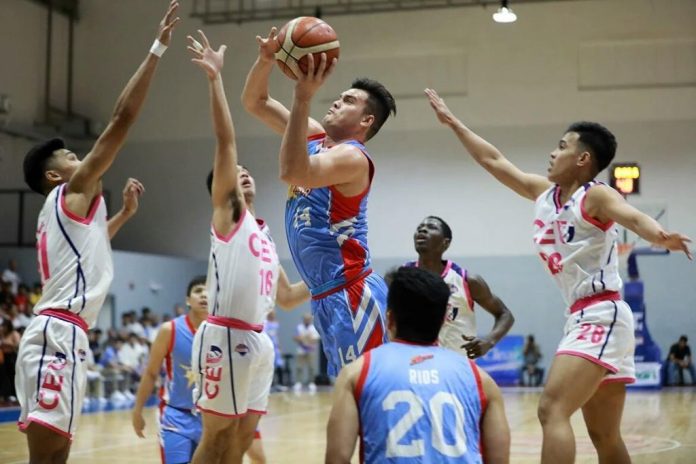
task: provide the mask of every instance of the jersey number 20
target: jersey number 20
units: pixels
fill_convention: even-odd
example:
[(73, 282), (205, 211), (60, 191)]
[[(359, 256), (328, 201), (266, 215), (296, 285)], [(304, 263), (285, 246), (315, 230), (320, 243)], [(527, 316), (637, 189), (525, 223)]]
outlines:
[[(443, 455), (450, 457), (461, 457), (466, 453), (467, 449), (464, 420), (465, 415), (463, 406), (455, 396), (448, 392), (441, 391), (434, 395), (427, 404), (432, 425), (431, 439), (433, 448)], [(382, 403), (383, 411), (390, 411), (395, 409), (397, 404), (404, 403), (408, 404), (408, 409), (404, 415), (389, 432), (386, 447), (386, 457), (417, 457), (426, 455), (425, 439), (415, 439), (405, 445), (400, 443), (408, 432), (424, 415), (424, 406), (421, 400), (414, 392), (407, 390), (397, 390), (389, 393)], [(446, 443), (444, 433), (444, 410), (446, 406), (453, 409), (455, 421), (455, 425), (450, 431), (453, 435), (454, 443)]]

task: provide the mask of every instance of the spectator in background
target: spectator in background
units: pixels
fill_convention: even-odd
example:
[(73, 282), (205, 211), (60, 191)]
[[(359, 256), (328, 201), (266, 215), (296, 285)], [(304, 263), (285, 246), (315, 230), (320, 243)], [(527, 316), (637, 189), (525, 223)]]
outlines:
[(3, 271), (1, 278), (3, 282), (10, 284), (10, 290), (15, 296), (18, 292), (18, 287), (23, 282), (21, 278), (17, 272), (17, 263), (15, 259), (10, 259), (8, 264), (8, 268)]
[(29, 308), (29, 302), (28, 289), (26, 285), (20, 284), (18, 288), (18, 291), (14, 299), (14, 303), (17, 307), (18, 313), (26, 313)]
[(89, 347), (92, 353), (95, 363), (100, 363), (102, 353), (102, 349), (100, 340), (102, 333), (102, 329), (96, 328), (89, 331), (88, 334)]
[(691, 384), (696, 384), (696, 372), (694, 368), (687, 336), (683, 334), (679, 339), (679, 341), (671, 346), (669, 354), (667, 371), (668, 373), (669, 385), (685, 385), (684, 373), (685, 369), (689, 372)]
[(535, 342), (534, 336), (529, 334), (523, 349), (523, 366), (521, 374), (521, 382), (522, 386), (540, 386), (543, 378), (543, 370), (538, 364), (542, 356), (539, 346)]
[(120, 362), (118, 358), (118, 353), (123, 345), (123, 340), (111, 329), (109, 332), (109, 336), (100, 360), (100, 364), (102, 367), (102, 373), (104, 381), (105, 393), (115, 404), (126, 399), (124, 393), (127, 389), (127, 384), (130, 379), (126, 374), (126, 370)]
[(320, 336), (313, 324), (313, 318), (311, 314), (304, 314), (302, 323), (298, 324), (294, 339), (298, 345), (296, 355), (296, 382), (293, 388), (296, 392), (302, 390), (303, 380), (303, 374), (305, 370), (307, 374), (305, 378), (305, 383), (308, 383), (308, 388), (310, 392), (316, 391), (316, 386), (314, 382), (314, 369), (317, 363), (316, 356)]
[(278, 391), (284, 391), (288, 389), (284, 385), (284, 380), (283, 369), (285, 364), (280, 350), (278, 334), (279, 332), (279, 323), (276, 318), (276, 314), (274, 310), (271, 310), (267, 315), (267, 316), (263, 331), (267, 334), (273, 343), (275, 356), (274, 361), (274, 376), (272, 388)]
[(26, 329), (34, 316), (26, 306), (21, 311), (16, 304), (10, 307), (9, 315), (11, 316), (14, 327), (21, 333)]
[(175, 304), (173, 309), (175, 318), (185, 314), (186, 312), (185, 308), (183, 306), (179, 304)]
[(17, 358), (17, 353), (20, 340), (20, 334), (14, 327), (10, 319), (4, 318), (0, 324), (0, 351), (2, 351), (3, 362), (0, 366), (0, 401), (8, 401), (12, 403), (16, 402), (15, 379), (15, 366)]
[(42, 295), (42, 287), (40, 282), (35, 282), (33, 289), (29, 292), (29, 299), (30, 309), (34, 309), (33, 308), (40, 299)]
[(140, 338), (145, 338), (145, 332), (144, 328), (136, 319), (136, 313), (133, 309), (132, 311), (128, 312), (122, 314), (122, 323), (121, 336), (124, 338), (128, 338), (132, 332)]
[(131, 391), (132, 387), (139, 381), (143, 371), (144, 365), (148, 352), (147, 347), (143, 345), (139, 336), (135, 333), (131, 332), (128, 337), (127, 342), (123, 344), (118, 352), (118, 360), (124, 370), (130, 379), (127, 390), (125, 393), (129, 400), (135, 398)]
[(142, 324), (144, 328), (145, 338), (150, 346), (151, 346), (155, 339), (159, 330), (159, 325), (157, 315), (152, 314), (148, 316), (148, 318), (142, 320)]
[(2, 281), (0, 284), (0, 304), (5, 305), (10, 305), (14, 303), (14, 295), (11, 289), (11, 283)]

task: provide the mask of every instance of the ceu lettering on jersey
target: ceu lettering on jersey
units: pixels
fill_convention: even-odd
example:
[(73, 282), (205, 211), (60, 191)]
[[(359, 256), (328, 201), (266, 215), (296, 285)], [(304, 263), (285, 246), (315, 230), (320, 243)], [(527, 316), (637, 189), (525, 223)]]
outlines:
[(273, 307), (276, 294), (279, 271), (279, 263), (274, 244), (260, 228), (252, 214), (245, 208), (237, 224), (227, 236), (220, 235), (212, 227), (211, 236), (211, 249), (208, 272), (208, 291), (209, 313), (214, 316), (237, 319), (247, 323), (257, 325), (262, 324), (269, 309)]
[[(476, 336), (476, 323), (474, 311), (474, 304), (467, 281), (467, 271), (452, 261), (448, 260), (441, 276), (450, 289), (450, 296), (445, 320), (438, 337), (439, 345), (466, 354), (466, 350), (460, 348), (464, 343), (462, 336)], [(412, 261), (404, 264), (410, 267), (418, 267), (418, 261)]]
[[(343, 196), (334, 186), (313, 189), (291, 186), (286, 207), (286, 231), (289, 245), (295, 264), (303, 279), (313, 292), (318, 289), (324, 292), (356, 279), (371, 266), (367, 242), (367, 205), (369, 186), (362, 194), (348, 198)], [(324, 150), (325, 134), (309, 139), (308, 152), (311, 157)], [(343, 142), (356, 147), (366, 155), (370, 164), (370, 183), (372, 179), (373, 167), (364, 145), (356, 141)]]
[(43, 285), (42, 297), (32, 310), (36, 314), (48, 309), (64, 309), (80, 316), (90, 327), (95, 323), (113, 278), (113, 268), (105, 202), (100, 194), (94, 199), (86, 217), (81, 217), (70, 211), (67, 207), (65, 199), (67, 184), (62, 184), (51, 191), (48, 195), (39, 216), (36, 235), (39, 269)]
[(443, 463), (478, 464), (482, 463), (479, 426), (486, 403), (478, 373), (471, 361), (452, 351), (436, 346), (412, 345), (397, 341), (377, 347), (364, 355), (364, 365), (355, 390), (361, 425), (361, 463)]
[(183, 315), (172, 320), (173, 329), (171, 343), (165, 361), (166, 379), (160, 398), (164, 404), (183, 410), (192, 410), (193, 406), (192, 391), (195, 379), (195, 374), (191, 368), (191, 360), (193, 339), (196, 331), (187, 315)]
[(623, 287), (618, 271), (617, 230), (612, 222), (604, 224), (589, 215), (585, 209), (584, 204), (588, 190), (599, 182), (593, 181), (580, 187), (569, 199), (564, 206), (560, 204), (560, 187), (553, 186), (538, 197), (536, 201), (533, 239), (542, 260), (559, 287), (568, 306), (580, 299), (607, 292), (617, 292)]

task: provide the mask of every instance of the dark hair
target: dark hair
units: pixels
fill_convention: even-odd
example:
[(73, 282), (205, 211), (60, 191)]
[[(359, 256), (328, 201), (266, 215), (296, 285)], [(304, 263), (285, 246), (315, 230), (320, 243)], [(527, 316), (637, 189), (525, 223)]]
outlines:
[(198, 285), (205, 285), (206, 283), (206, 277), (205, 275), (201, 275), (193, 278), (188, 284), (186, 296), (190, 296), (191, 292), (193, 288), (194, 287)]
[(55, 151), (66, 148), (63, 140), (59, 138), (54, 138), (36, 145), (29, 150), (25, 156), (23, 164), (25, 183), (34, 191), (45, 196), (45, 174), (47, 163)]
[(439, 275), (416, 267), (401, 267), (386, 277), (390, 280), (387, 306), (392, 312), (396, 325), (396, 336), (401, 339), (412, 342), (430, 344), (436, 341), (445, 317), (450, 291), (447, 285)]
[(441, 225), (444, 238), (449, 239), (451, 242), (452, 238), (452, 232), (450, 226), (441, 218), (437, 216), (432, 216), (432, 215), (425, 218), (428, 219), (433, 219), (438, 221)]
[(380, 129), (391, 113), (396, 116), (396, 106), (394, 98), (384, 85), (375, 80), (367, 78), (357, 78), (351, 83), (351, 88), (362, 90), (368, 93), (367, 105), (367, 109), (370, 114), (374, 115), (375, 119), (367, 134), (367, 140), (371, 139)]
[(574, 132), (579, 135), (578, 142), (593, 155), (597, 172), (600, 172), (608, 166), (614, 158), (617, 146), (616, 138), (606, 127), (594, 122), (581, 121), (571, 124), (565, 132)]
[(688, 342), (688, 339), (686, 335), (681, 335), (679, 341), (683, 341), (682, 340), (686, 343)]

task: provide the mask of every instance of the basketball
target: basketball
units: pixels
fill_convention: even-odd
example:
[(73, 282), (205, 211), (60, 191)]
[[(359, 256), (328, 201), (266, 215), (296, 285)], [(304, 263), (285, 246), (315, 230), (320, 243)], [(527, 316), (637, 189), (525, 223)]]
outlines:
[(327, 67), (333, 58), (339, 58), (340, 46), (337, 35), (333, 28), (323, 20), (313, 17), (298, 17), (285, 24), (281, 29), (277, 37), (280, 47), (275, 56), (278, 64), (282, 71), (290, 78), (296, 80), (301, 72), (307, 72), (307, 54), (312, 53), (314, 57), (315, 66), (318, 66), (321, 58), (321, 53), (327, 53)]

